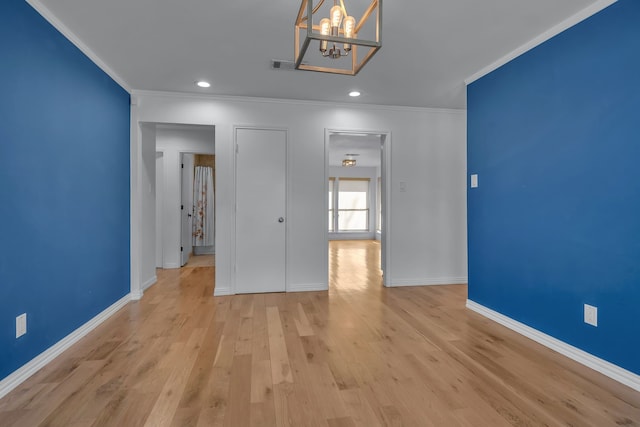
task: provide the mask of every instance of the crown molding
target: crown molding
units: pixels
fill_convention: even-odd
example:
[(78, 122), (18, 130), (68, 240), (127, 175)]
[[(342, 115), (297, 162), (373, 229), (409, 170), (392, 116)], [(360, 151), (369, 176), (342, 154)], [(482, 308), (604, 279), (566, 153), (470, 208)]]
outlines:
[(132, 90), (129, 84), (109, 67), (102, 59), (85, 44), (64, 24), (45, 6), (41, 2), (40, 0), (24, 0), (53, 26), (57, 30), (80, 50), (85, 55), (99, 67), (104, 72), (124, 89), (131, 94)]
[(591, 5), (568, 18), (516, 49), (484, 68), (464, 80), (464, 84), (468, 85), (485, 76), (532, 49), (538, 46), (566, 30), (574, 26), (599, 12), (617, 2), (619, 0), (599, 0)]
[(202, 100), (217, 101), (254, 103), (297, 105), (301, 105), (323, 107), (329, 106), (362, 110), (378, 110), (408, 112), (423, 112), (442, 114), (466, 114), (466, 109), (443, 109), (424, 107), (396, 106), (389, 105), (342, 103), (326, 101), (274, 98), (205, 94), (201, 94), (182, 92), (159, 91), (139, 90), (131, 90), (132, 96), (136, 98), (147, 96), (183, 99), (197, 99)]

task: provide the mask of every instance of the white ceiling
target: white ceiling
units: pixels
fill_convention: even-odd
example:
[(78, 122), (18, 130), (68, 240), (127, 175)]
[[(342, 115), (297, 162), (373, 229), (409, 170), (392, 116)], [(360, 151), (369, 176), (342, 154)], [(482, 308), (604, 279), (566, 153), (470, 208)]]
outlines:
[[(376, 135), (348, 134), (331, 134), (329, 142), (329, 166), (341, 166), (344, 158), (354, 158), (356, 161), (356, 167), (377, 167), (381, 165), (381, 135)], [(357, 156), (351, 156), (348, 154), (354, 154)]]
[[(293, 60), (293, 26), (300, 0), (244, 0), (224, 1), (200, 0), (30, 0), (37, 5), (41, 3), (131, 88), (138, 90), (170, 91), (260, 97), (444, 108), (466, 108), (466, 98), (463, 80), (569, 17), (596, 2), (592, 0), (496, 0), (384, 1), (382, 48), (357, 77), (299, 71), (272, 70), (269, 65), (272, 59)], [(206, 90), (197, 89), (192, 82), (199, 79), (211, 80), (212, 87)], [(359, 99), (351, 99), (346, 95), (353, 88), (364, 93)], [(362, 0), (345, 0), (348, 9), (349, 3)]]

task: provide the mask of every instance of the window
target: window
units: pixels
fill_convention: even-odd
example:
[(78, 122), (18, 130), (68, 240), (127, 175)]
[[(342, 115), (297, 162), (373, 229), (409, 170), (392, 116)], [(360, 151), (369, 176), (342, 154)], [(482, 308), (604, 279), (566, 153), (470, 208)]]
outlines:
[(335, 230), (334, 211), (333, 207), (334, 197), (334, 191), (333, 191), (335, 183), (335, 178), (331, 177), (329, 178), (328, 195), (328, 204), (329, 208), (328, 212), (329, 216), (328, 218), (329, 232), (334, 232)]
[(329, 231), (348, 232), (360, 232), (369, 230), (369, 184), (370, 180), (366, 178), (341, 178), (337, 179), (331, 178), (329, 182)]

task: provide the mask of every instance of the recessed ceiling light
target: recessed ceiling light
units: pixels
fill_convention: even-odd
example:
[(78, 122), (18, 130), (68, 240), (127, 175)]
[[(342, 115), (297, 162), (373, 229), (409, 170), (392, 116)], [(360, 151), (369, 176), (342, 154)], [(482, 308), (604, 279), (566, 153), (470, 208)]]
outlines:
[(209, 82), (205, 81), (197, 81), (196, 84), (198, 87), (203, 88), (208, 88), (212, 85)]
[(349, 96), (353, 97), (357, 97), (361, 95), (362, 94), (358, 91), (351, 91), (349, 94)]

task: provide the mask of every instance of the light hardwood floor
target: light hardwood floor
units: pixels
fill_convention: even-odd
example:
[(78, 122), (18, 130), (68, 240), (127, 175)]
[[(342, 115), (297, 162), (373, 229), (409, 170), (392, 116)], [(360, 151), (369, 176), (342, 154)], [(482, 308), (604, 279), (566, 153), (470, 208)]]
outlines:
[(379, 245), (372, 242), (331, 242), (330, 292), (244, 295), (213, 298), (213, 267), (201, 267), (159, 271), (159, 282), (146, 292), (143, 299), (127, 306), (68, 351), (0, 401), (0, 426), (256, 426), (438, 426), (640, 426), (640, 394), (465, 309), (466, 285), (383, 289), (379, 269), (364, 267), (379, 265)]
[(185, 267), (215, 267), (215, 255), (211, 254), (205, 255), (195, 255), (191, 254), (189, 258), (187, 264), (186, 262)]

